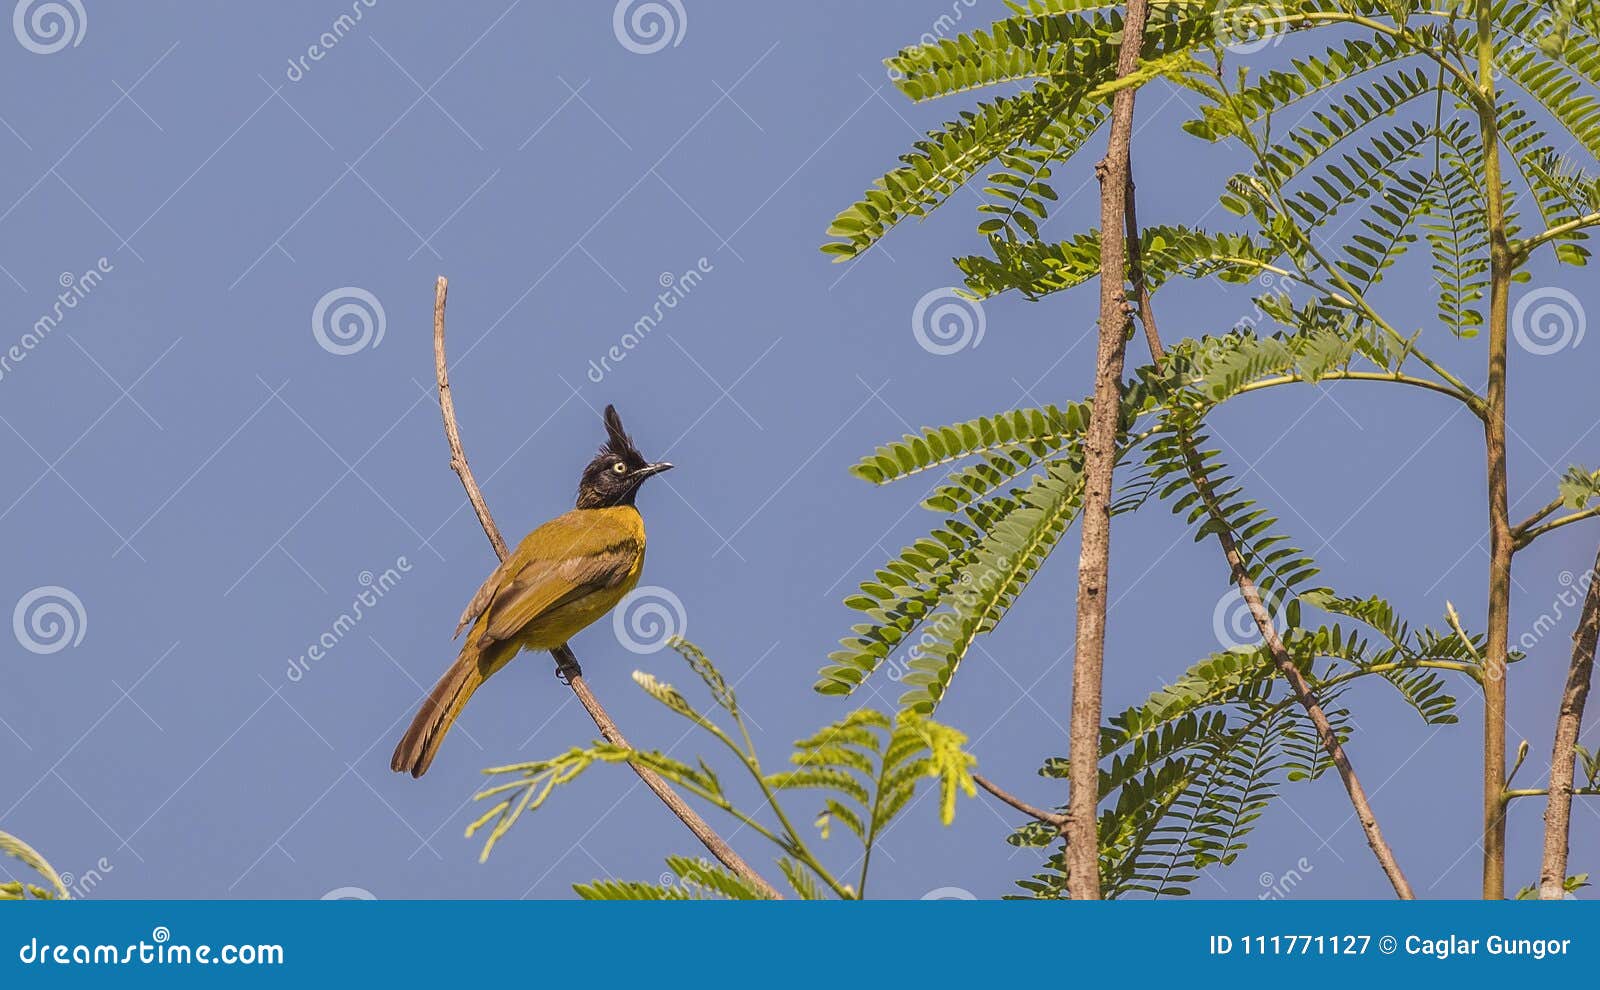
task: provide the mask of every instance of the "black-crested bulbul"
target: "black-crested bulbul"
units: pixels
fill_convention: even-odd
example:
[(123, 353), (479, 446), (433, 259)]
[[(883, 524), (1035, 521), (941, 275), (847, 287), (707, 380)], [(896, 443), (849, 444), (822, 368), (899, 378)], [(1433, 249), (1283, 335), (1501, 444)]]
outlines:
[(390, 768), (419, 777), (427, 771), (445, 735), (475, 691), (522, 650), (551, 651), (611, 610), (637, 584), (645, 556), (645, 528), (634, 502), (641, 483), (673, 466), (665, 462), (649, 463), (634, 446), (613, 406), (608, 405), (603, 416), (608, 439), (582, 473), (575, 509), (534, 529), (482, 584), (462, 614), (455, 635), (471, 626), (456, 661), (435, 685), (393, 754)]

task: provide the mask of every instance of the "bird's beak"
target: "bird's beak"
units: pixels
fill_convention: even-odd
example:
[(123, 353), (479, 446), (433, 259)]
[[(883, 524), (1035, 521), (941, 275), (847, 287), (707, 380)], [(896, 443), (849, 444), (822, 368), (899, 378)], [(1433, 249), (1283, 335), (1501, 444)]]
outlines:
[(672, 469), (674, 465), (669, 462), (658, 462), (647, 465), (644, 469), (636, 473), (636, 477), (643, 479)]

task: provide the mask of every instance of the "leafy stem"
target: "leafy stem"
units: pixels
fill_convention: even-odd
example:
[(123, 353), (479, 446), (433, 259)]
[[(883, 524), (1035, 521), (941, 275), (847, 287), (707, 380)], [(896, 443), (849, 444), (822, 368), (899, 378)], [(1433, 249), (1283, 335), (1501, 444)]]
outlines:
[(1600, 225), (1600, 212), (1595, 212), (1555, 225), (1533, 237), (1513, 242), (1511, 246), (1511, 253), (1514, 264), (1519, 267), (1527, 261), (1535, 250), (1545, 244), (1581, 230)]
[[(1450, 387), (1445, 391), (1461, 400), (1482, 419), (1485, 401), (1460, 379), (1414, 346), (1414, 341), (1400, 334), (1367, 300), (1364, 293), (1351, 283), (1318, 247), (1309, 232), (1290, 222), (1287, 227), (1332, 281), (1330, 287), (1306, 270), (1297, 252), (1287, 252), (1301, 274), (1304, 282), (1323, 291), (1331, 301), (1364, 317), (1402, 348), (1403, 357), (1414, 357)], [(1294, 216), (1285, 199), (1283, 185), (1268, 161), (1265, 151), (1237, 98), (1228, 88), (1220, 67), (1213, 70), (1217, 96), (1232, 110), (1239, 125), (1237, 133), (1256, 161), (1261, 182), (1256, 188), (1268, 197), (1277, 215), (1286, 219)]]
[(1547, 523), (1530, 527), (1525, 524), (1512, 530), (1515, 549), (1522, 549), (1539, 537), (1553, 530), (1600, 515), (1600, 504), (1561, 516)]

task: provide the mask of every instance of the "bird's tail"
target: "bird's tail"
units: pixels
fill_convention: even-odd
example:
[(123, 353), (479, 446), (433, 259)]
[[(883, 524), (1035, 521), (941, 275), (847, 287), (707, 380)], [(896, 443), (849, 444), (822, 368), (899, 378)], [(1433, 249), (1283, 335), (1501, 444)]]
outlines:
[(391, 769), (398, 772), (408, 772), (415, 778), (422, 776), (430, 766), (446, 734), (475, 692), (498, 667), (488, 653), (496, 651), (493, 646), (486, 652), (478, 647), (470, 636), (457, 659), (433, 687), (392, 756)]

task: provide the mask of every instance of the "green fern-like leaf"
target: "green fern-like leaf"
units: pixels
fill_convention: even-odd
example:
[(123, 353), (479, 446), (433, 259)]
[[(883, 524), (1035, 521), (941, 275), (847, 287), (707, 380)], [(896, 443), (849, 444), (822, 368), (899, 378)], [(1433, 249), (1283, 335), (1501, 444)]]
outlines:
[(684, 888), (664, 886), (634, 881), (608, 879), (595, 881), (585, 884), (575, 884), (574, 889), (581, 900), (691, 900), (691, 896)]
[(883, 484), (947, 465), (981, 452), (1025, 448), (1038, 457), (1053, 453), (1081, 435), (1087, 425), (1088, 409), (1087, 404), (1073, 403), (1063, 410), (1053, 406), (1018, 410), (975, 419), (945, 427), (927, 428), (918, 436), (908, 435), (901, 440), (882, 446), (851, 468), (853, 474), (875, 484)]
[[(1241, 127), (1255, 124), (1298, 103), (1327, 92), (1369, 72), (1409, 58), (1415, 53), (1381, 33), (1369, 39), (1350, 40), (1315, 57), (1295, 60), (1291, 69), (1271, 71), (1237, 93), (1240, 114), (1210, 106), (1203, 108), (1201, 117), (1184, 125), (1190, 133), (1211, 141), (1239, 136)], [(1419, 68), (1390, 74), (1370, 89), (1370, 99), (1390, 111), (1432, 86), (1425, 70)], [(1348, 107), (1361, 118), (1367, 114), (1356, 106)]]
[(976, 546), (972, 562), (962, 576), (960, 587), (949, 599), (949, 608), (930, 619), (901, 680), (908, 687), (899, 704), (923, 714), (932, 714), (945, 695), (975, 636), (987, 629), (1025, 587), (1043, 560), (1054, 548), (1080, 505), (1082, 484), (1081, 472), (1066, 460), (1052, 462), (1019, 497), (1021, 505), (995, 524)]
[(1600, 497), (1600, 472), (1594, 472), (1579, 466), (1572, 466), (1566, 471), (1559, 483), (1557, 491), (1564, 507), (1574, 510), (1583, 510), (1594, 500)]
[(64, 882), (45, 858), (29, 845), (13, 835), (0, 830), (0, 853), (18, 860), (40, 876), (48, 886), (43, 886), (22, 881), (11, 881), (0, 885), (0, 900), (20, 900), (29, 898), (43, 900), (70, 900), (71, 894)]
[(1082, 95), (1081, 87), (1042, 84), (1039, 89), (978, 104), (974, 111), (963, 111), (958, 119), (931, 133), (902, 158), (903, 166), (882, 176), (860, 201), (840, 213), (827, 230), (834, 239), (822, 248), (838, 260), (846, 260), (862, 253), (905, 218), (927, 216), (977, 173), (983, 166), (1063, 115)]

